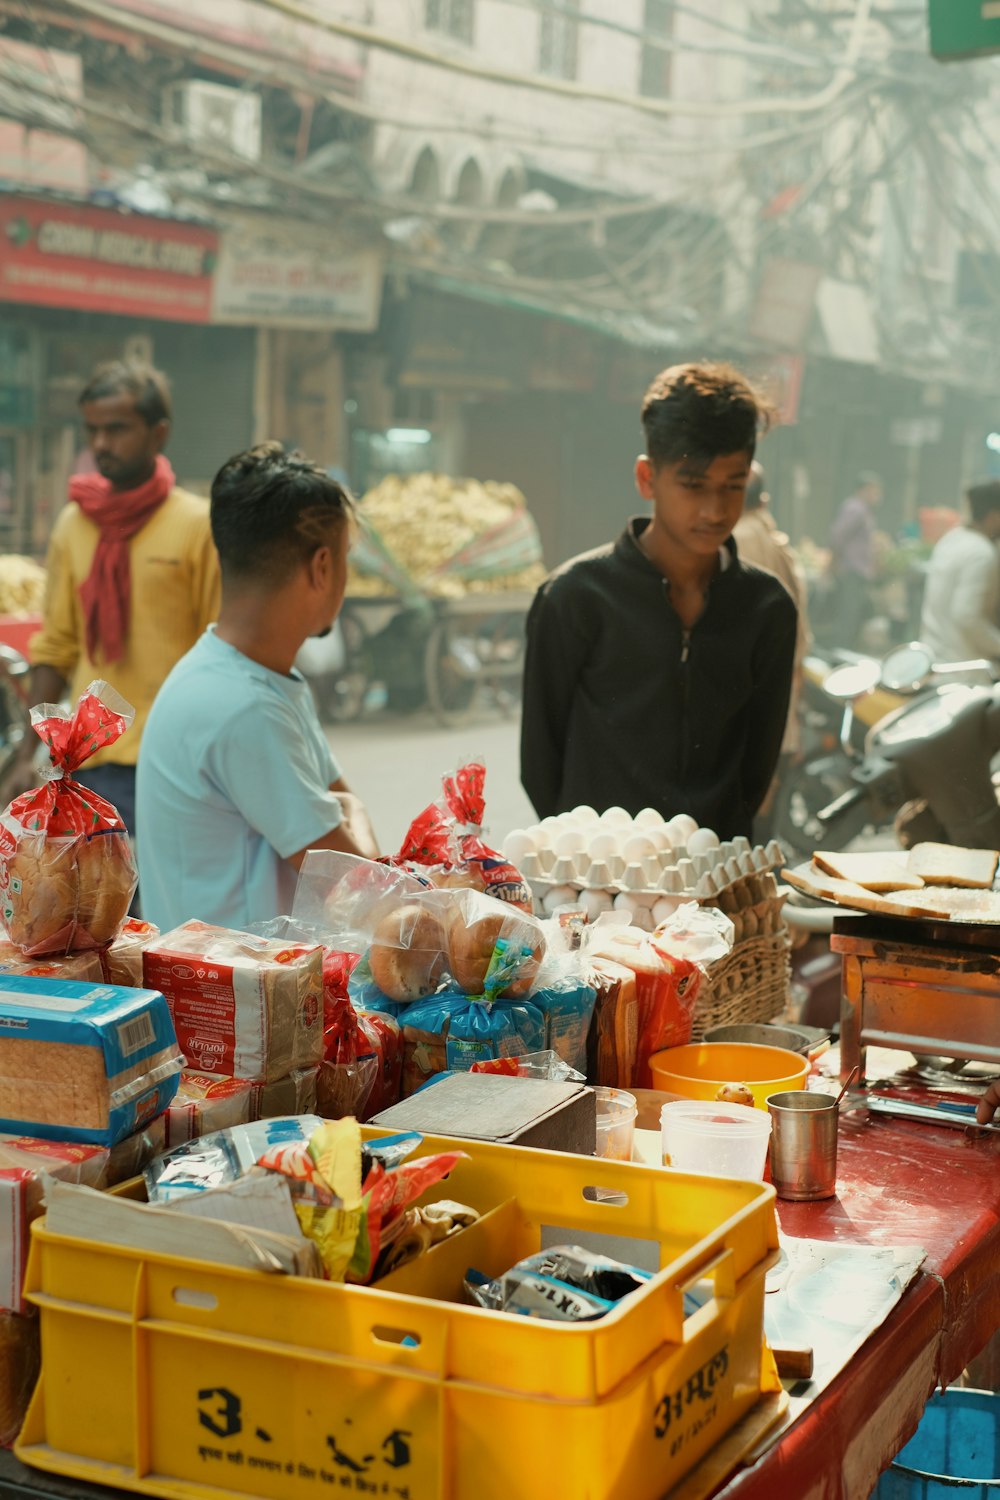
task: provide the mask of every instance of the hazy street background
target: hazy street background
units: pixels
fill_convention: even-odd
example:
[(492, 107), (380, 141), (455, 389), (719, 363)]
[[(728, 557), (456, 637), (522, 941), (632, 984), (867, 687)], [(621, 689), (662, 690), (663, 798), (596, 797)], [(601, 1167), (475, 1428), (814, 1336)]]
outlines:
[(351, 789), (359, 794), (369, 808), (382, 850), (395, 851), (414, 816), (441, 795), (441, 777), (469, 758), (482, 758), (486, 766), (486, 825), (498, 844), (511, 829), (537, 820), (519, 782), (518, 759), (519, 718), (482, 717), (467, 726), (444, 728), (427, 713), (328, 726), (328, 737)]

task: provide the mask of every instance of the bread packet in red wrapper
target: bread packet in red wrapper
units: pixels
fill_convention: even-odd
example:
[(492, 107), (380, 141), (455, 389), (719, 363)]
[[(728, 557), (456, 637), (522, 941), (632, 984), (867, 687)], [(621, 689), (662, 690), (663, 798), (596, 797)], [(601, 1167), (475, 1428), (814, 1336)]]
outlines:
[(0, 817), (0, 910), (9, 939), (27, 955), (47, 955), (99, 948), (117, 938), (137, 886), (137, 873), (128, 834), (114, 806), (76, 781), (72, 774), (100, 749), (117, 741), (134, 720), (134, 710), (104, 681), (93, 681), (69, 718), (60, 707), (43, 703), (31, 711), (32, 726), (49, 748), (51, 764), (43, 785), (14, 799)]
[(530, 913), (532, 909), (532, 895), (522, 875), (510, 861), (487, 845), (483, 838), (485, 765), (474, 760), (461, 767), (455, 774), (443, 777), (443, 802), (431, 804), (413, 821), (398, 853), (385, 862), (427, 879), (437, 886), (471, 887)]

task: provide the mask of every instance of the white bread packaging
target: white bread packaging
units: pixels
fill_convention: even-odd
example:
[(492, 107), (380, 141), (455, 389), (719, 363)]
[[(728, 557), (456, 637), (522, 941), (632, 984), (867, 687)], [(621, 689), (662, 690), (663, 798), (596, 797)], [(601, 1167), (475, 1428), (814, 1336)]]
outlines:
[(317, 1067), (322, 1059), (323, 1007), (322, 948), (272, 940), (191, 920), (156, 940), (143, 951), (144, 984), (164, 993), (188, 1068), (203, 1073), (217, 1073), (253, 1082), (272, 1083), (297, 1070)]
[(251, 1118), (255, 1086), (245, 1081), (220, 1075), (198, 1073), (186, 1070), (182, 1073), (178, 1090), (165, 1115), (165, 1149), (170, 1149), (216, 1131), (247, 1123)]
[(111, 1147), (163, 1112), (176, 1092), (182, 1062), (169, 1012), (162, 993), (36, 977), (0, 974), (0, 1131)]

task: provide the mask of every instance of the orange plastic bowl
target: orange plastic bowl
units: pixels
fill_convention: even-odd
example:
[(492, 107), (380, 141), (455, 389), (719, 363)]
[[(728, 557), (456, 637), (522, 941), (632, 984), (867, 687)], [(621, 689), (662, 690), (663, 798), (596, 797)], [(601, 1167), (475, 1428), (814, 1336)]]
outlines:
[(770, 1094), (804, 1088), (809, 1069), (809, 1060), (789, 1050), (755, 1044), (711, 1043), (702, 1042), (663, 1050), (650, 1056), (650, 1066), (656, 1088), (695, 1099), (714, 1100), (720, 1086), (729, 1083), (744, 1083), (751, 1090), (757, 1108), (766, 1109), (766, 1100)]

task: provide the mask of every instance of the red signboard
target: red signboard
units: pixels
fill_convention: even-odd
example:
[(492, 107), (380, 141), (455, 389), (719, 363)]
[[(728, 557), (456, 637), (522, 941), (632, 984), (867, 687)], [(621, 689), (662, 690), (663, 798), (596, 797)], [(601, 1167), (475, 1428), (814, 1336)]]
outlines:
[(163, 220), (83, 205), (3, 194), (0, 198), (0, 300), (193, 323), (207, 322), (211, 316), (213, 272), (219, 243), (216, 231), (199, 225)]

